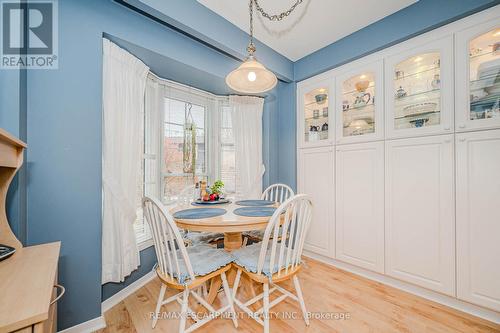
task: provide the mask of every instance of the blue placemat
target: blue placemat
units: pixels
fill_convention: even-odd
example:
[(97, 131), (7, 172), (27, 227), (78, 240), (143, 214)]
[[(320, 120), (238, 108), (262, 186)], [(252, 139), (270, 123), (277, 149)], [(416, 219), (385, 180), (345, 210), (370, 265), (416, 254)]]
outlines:
[(187, 209), (176, 212), (173, 216), (178, 219), (194, 219), (209, 218), (218, 216), (223, 215), (227, 212), (225, 209), (217, 208), (200, 208), (198, 209), (195, 208), (191, 209)]
[(240, 200), (242, 201), (237, 201), (236, 204), (242, 206), (256, 207), (263, 206), (267, 206), (275, 204), (275, 202), (268, 200)]
[(234, 210), (234, 214), (241, 216), (254, 217), (263, 217), (272, 216), (276, 208), (272, 207), (241, 207), (243, 208), (238, 208)]

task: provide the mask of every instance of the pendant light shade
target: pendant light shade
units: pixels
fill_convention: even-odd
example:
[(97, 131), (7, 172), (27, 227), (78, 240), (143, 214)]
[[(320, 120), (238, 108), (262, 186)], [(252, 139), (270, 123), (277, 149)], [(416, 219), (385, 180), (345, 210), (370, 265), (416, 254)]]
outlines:
[(260, 93), (268, 91), (275, 87), (277, 83), (277, 78), (273, 73), (265, 68), (262, 64), (257, 61), (253, 55), (249, 55), (248, 57), (241, 65), (226, 76), (226, 84), (232, 89), (239, 92), (251, 94)]

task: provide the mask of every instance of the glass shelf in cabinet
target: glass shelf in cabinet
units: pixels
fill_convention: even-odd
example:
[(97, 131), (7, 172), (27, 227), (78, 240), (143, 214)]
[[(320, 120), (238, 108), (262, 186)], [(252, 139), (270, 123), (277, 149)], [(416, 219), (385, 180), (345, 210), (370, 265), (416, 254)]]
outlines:
[(426, 91), (420, 92), (419, 92), (403, 96), (404, 97), (395, 97), (395, 100), (396, 104), (406, 103), (407, 102), (418, 97), (423, 98), (421, 97), (425, 97), (425, 95), (432, 95), (436, 94), (439, 96), (429, 97), (433, 99), (438, 98), (439, 98), (440, 94), (439, 95), (440, 89), (434, 89)]
[(345, 112), (357, 111), (359, 112), (366, 109), (370, 109), (376, 105), (373, 103), (369, 103), (369, 104), (358, 106), (353, 106), (349, 105), (349, 108), (342, 111)]
[(325, 100), (320, 103), (319, 103), (315, 101), (307, 103), (304, 104), (305, 108), (306, 107), (310, 106), (315, 105), (319, 107), (321, 107), (327, 105), (328, 105), (328, 98), (325, 99)]
[(475, 59), (488, 55), (494, 55), (494, 51), (487, 51), (489, 52), (484, 52), (475, 54), (473, 55), (469, 55), (469, 59), (471, 60)]
[(489, 95), (475, 101), (470, 102), (470, 104), (471, 108), (478, 108), (493, 107), (495, 103), (500, 103), (500, 93), (497, 94)]
[(434, 66), (434, 67), (420, 71), (414, 73), (406, 74), (405, 74), (400, 77), (396, 77), (395, 76), (394, 81), (397, 82), (401, 80), (407, 79), (412, 77), (415, 76), (433, 71), (440, 71), (440, 67), (438, 66)]
[(376, 122), (372, 119), (365, 118), (362, 118), (358, 119), (354, 119), (350, 121), (346, 122), (343, 123), (343, 128), (353, 128), (353, 126), (351, 126), (352, 122), (356, 120), (364, 120), (367, 124), (367, 126), (369, 126), (373, 127), (375, 123)]
[(439, 111), (430, 111), (428, 112), (423, 112), (419, 113), (409, 114), (402, 116), (397, 116), (393, 118), (397, 120), (404, 119), (410, 119), (418, 117), (426, 116), (434, 114), (438, 114), (441, 112)]
[(496, 74), (483, 77), (475, 80), (471, 80), (470, 83), (470, 90), (475, 91), (473, 90), (478, 90), (486, 88), (496, 87), (500, 88), (500, 73), (496, 73)]
[(307, 122), (315, 120), (326, 120), (324, 119), (328, 120), (328, 116), (325, 116), (321, 115), (321, 116), (314, 118), (316, 117), (311, 117), (305, 118), (306, 123)]
[[(355, 89), (345, 92), (343, 90), (342, 95), (348, 95), (356, 93), (357, 93), (361, 92)], [(375, 84), (370, 84), (364, 91), (375, 88)]]

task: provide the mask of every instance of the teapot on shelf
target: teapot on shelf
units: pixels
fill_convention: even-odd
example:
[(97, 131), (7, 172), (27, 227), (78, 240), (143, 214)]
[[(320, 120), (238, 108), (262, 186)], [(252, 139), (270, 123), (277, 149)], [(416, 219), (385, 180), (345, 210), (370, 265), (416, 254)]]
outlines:
[(354, 107), (359, 107), (367, 105), (370, 102), (371, 98), (371, 94), (367, 92), (362, 91), (355, 94), (354, 93), (355, 100), (353, 104)]
[(396, 90), (395, 97), (399, 99), (400, 98), (404, 97), (408, 94), (407, 93), (402, 87), (403, 86), (398, 86), (400, 87)]
[(320, 139), (320, 135), (319, 130), (320, 132), (320, 128), (319, 126), (315, 126), (311, 125), (309, 129), (308, 138), (309, 141), (317, 141)]

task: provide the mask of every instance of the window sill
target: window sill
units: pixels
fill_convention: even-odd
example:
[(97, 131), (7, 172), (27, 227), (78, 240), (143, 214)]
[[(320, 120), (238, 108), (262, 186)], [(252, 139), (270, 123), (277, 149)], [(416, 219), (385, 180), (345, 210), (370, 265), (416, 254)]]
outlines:
[(154, 245), (152, 238), (149, 239), (144, 241), (141, 241), (139, 244), (138, 242), (138, 247), (139, 251), (142, 251)]

